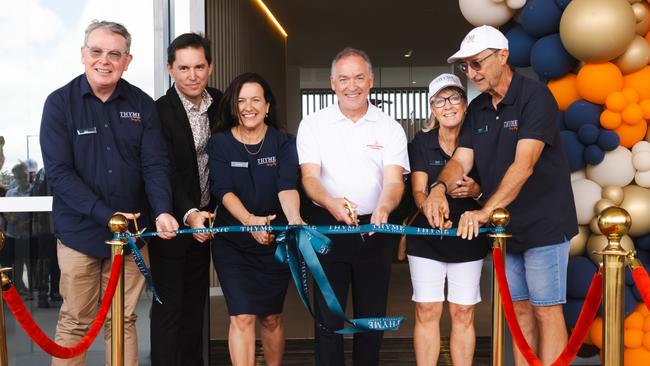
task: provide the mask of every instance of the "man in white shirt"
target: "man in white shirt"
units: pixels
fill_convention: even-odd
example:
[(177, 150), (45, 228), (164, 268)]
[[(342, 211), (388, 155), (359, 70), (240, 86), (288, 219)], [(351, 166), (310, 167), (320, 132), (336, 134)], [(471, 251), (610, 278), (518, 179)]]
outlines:
[[(331, 86), (338, 98), (338, 102), (305, 118), (298, 127), (297, 144), (303, 184), (307, 195), (316, 205), (310, 221), (314, 225), (371, 223), (376, 224), (387, 223), (389, 214), (400, 202), (404, 189), (403, 175), (409, 172), (406, 137), (403, 129), (395, 120), (386, 115), (368, 101), (369, 90), (373, 85), (372, 65), (364, 51), (346, 47), (332, 61)], [(389, 277), (395, 241), (385, 234), (363, 235), (332, 235), (332, 250), (326, 255), (320, 256), (320, 261), (340, 304), (345, 307), (350, 284), (352, 288), (354, 318), (385, 316)], [(330, 312), (320, 292), (315, 290), (314, 299), (316, 312), (315, 353), (317, 365), (344, 365), (342, 336), (331, 332), (343, 327), (343, 319)], [(377, 365), (383, 332), (374, 331), (354, 334), (353, 358), (355, 365)]]

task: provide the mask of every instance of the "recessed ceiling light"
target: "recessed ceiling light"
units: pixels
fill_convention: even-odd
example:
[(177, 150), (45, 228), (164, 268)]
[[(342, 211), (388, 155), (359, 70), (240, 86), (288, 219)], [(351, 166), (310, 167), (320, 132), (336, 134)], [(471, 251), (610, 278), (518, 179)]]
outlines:
[(413, 52), (413, 50), (411, 49), (407, 51), (403, 56), (403, 57), (408, 58), (410, 58), (412, 56)]

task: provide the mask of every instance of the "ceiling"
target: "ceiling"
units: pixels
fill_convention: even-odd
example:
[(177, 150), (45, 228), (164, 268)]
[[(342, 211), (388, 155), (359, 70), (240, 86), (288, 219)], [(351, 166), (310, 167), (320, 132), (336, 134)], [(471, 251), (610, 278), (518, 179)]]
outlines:
[[(419, 66), (442, 65), (446, 63), (446, 58), (456, 51), (463, 37), (473, 27), (463, 18), (456, 0), (308, 0), (264, 0), (267, 5), (288, 33), (287, 46), (287, 60), (289, 65), (298, 65), (304, 67), (327, 67), (336, 53), (347, 45), (362, 49), (368, 53), (374, 65), (383, 67), (402, 66)], [(414, 50), (410, 59), (402, 56), (409, 50)]]

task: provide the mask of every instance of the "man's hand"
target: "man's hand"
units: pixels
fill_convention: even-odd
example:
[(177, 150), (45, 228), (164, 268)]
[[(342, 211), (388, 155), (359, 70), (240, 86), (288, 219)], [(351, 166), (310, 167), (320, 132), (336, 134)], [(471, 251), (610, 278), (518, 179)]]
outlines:
[(357, 208), (357, 204), (344, 198), (333, 198), (328, 201), (327, 207), (325, 207), (336, 220), (340, 222), (343, 222), (348, 225), (358, 225), (358, 222), (354, 222), (354, 221), (351, 217), (350, 212), (346, 204), (348, 201), (353, 211)]
[(469, 197), (473, 198), (478, 197), (481, 192), (480, 186), (470, 177), (464, 174), (461, 180), (456, 181), (456, 187), (449, 192), (449, 195), (454, 198), (465, 198)]
[(420, 210), (430, 224), (432, 228), (444, 228), (444, 220), (449, 218), (449, 208), (447, 198), (446, 198), (443, 185), (436, 185), (429, 193), (425, 201), (421, 204)]
[(139, 213), (133, 213), (119, 212), (120, 211), (116, 212), (112, 215), (121, 215), (125, 217), (126, 217), (127, 220), (133, 220), (137, 219), (142, 215)]
[(156, 229), (159, 233), (158, 236), (163, 239), (170, 239), (176, 236), (175, 230), (178, 230), (179, 226), (177, 222), (173, 216), (167, 213), (161, 213), (156, 219)]
[[(245, 221), (243, 225), (252, 226), (261, 226), (270, 225), (270, 222), (276, 218), (276, 215), (262, 216), (255, 216), (251, 214)], [(275, 236), (272, 232), (268, 231), (256, 231), (250, 233), (253, 237), (259, 244), (265, 245), (269, 245), (274, 242)]]
[(376, 207), (372, 214), (370, 219), (370, 223), (375, 225), (379, 225), (383, 224), (388, 223), (388, 218), (390, 213), (386, 207), (382, 206), (377, 206), (379, 207)]
[(467, 211), (461, 215), (458, 226), (457, 231), (457, 236), (460, 236), (464, 239), (470, 240), (479, 235), (479, 227), (487, 223), (490, 217), (490, 213), (486, 212), (482, 210), (476, 210), (474, 211)]
[[(202, 211), (192, 211), (187, 217), (186, 221), (189, 227), (193, 229), (199, 229), (206, 228), (205, 221), (209, 219), (212, 214), (210, 212)], [(211, 233), (192, 233), (193, 236), (198, 242), (203, 243), (211, 238)]]

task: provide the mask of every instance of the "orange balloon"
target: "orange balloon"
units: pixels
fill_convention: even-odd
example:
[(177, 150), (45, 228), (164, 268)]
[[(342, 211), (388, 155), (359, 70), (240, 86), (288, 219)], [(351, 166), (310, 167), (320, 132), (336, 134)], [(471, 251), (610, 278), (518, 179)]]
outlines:
[(623, 92), (617, 91), (608, 95), (606, 99), (606, 105), (607, 109), (611, 110), (611, 111), (619, 113), (623, 111), (623, 109), (628, 105), (628, 100)]
[(647, 131), (647, 124), (645, 123), (628, 124), (622, 123), (614, 130), (620, 138), (620, 145), (630, 149), (637, 142), (643, 140)]
[(650, 310), (646, 307), (644, 302), (639, 302), (636, 307), (634, 311), (639, 312), (645, 317), (647, 317), (649, 314), (650, 316)]
[(637, 311), (634, 311), (624, 319), (624, 328), (627, 329), (635, 329), (642, 330), (645, 318), (641, 313)]
[(641, 366), (650, 365), (650, 351), (648, 351), (644, 348), (640, 348), (632, 349), (625, 349), (624, 354), (624, 366)]
[(593, 103), (600, 104), (605, 104), (607, 96), (616, 91), (622, 90), (623, 86), (623, 76), (621, 72), (613, 63), (606, 62), (604, 63), (587, 63), (580, 69), (577, 75), (576, 82), (578, 92), (582, 98)]
[(631, 103), (622, 111), (621, 115), (623, 122), (629, 124), (633, 124), (640, 123), (643, 119), (643, 110), (641, 106), (635, 103)]
[(639, 96), (635, 89), (629, 88), (624, 88), (622, 91), (629, 103), (638, 103), (639, 99)]
[(580, 98), (576, 86), (576, 74), (570, 73), (561, 78), (548, 81), (547, 86), (553, 95), (561, 111), (565, 111), (571, 104)]
[(643, 347), (647, 349), (646, 350), (650, 351), (650, 332), (646, 332), (645, 334), (644, 332), (643, 343)]
[(594, 320), (590, 329), (590, 336), (593, 343), (597, 348), (601, 349), (602, 347), (602, 318), (601, 316), (597, 316)]
[(622, 123), (621, 114), (613, 112), (606, 108), (600, 115), (600, 123), (603, 128), (610, 129), (615, 129)]
[(644, 332), (650, 332), (650, 316), (646, 316), (644, 319), (644, 324), (643, 328)]
[(628, 74), (623, 77), (625, 87), (635, 89), (639, 95), (640, 99), (646, 99), (650, 98), (650, 66), (646, 66), (640, 70), (633, 73)]
[(643, 331), (639, 329), (626, 329), (624, 332), (624, 344), (625, 348), (633, 349), (641, 347), (643, 343), (643, 339), (644, 335)]
[(639, 104), (643, 110), (643, 118), (647, 120), (650, 119), (650, 99), (644, 99), (639, 102)]

